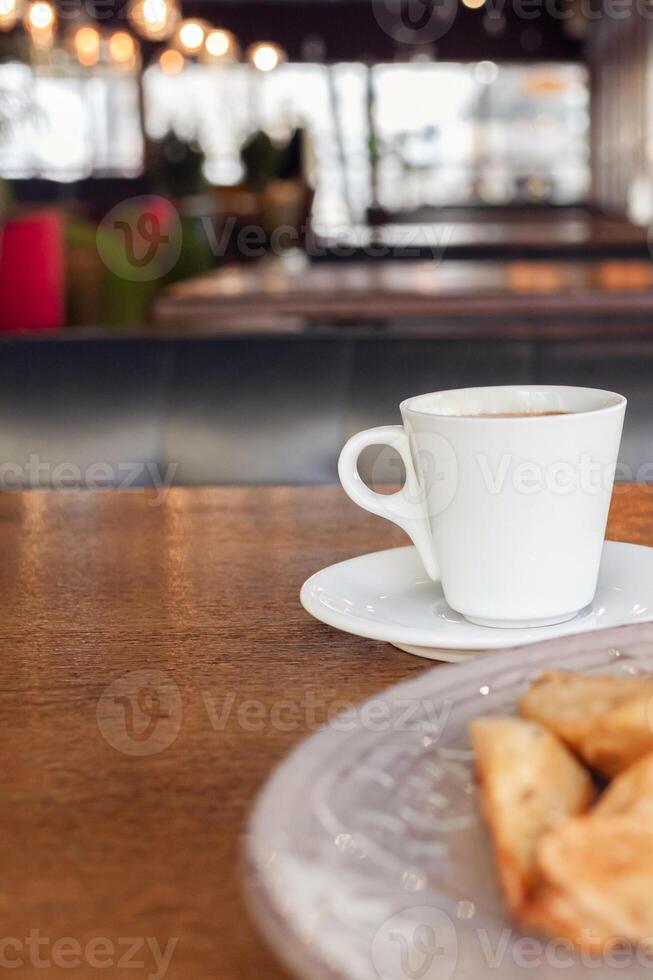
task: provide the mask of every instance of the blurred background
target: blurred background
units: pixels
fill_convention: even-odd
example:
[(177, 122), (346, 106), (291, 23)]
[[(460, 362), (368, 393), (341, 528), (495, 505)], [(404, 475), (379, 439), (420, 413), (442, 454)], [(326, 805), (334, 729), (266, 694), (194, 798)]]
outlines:
[[(649, 225), (653, 217), (653, 7), (648, 0), (57, 0), (0, 0), (0, 488), (243, 483), (315, 483), (335, 481), (338, 452), (347, 437), (363, 427), (399, 421), (397, 403), (408, 395), (445, 387), (528, 382), (592, 385), (621, 391), (630, 401), (618, 478), (653, 483), (653, 271)], [(375, 484), (400, 479), (399, 463), (386, 449), (364, 458), (364, 477)]]

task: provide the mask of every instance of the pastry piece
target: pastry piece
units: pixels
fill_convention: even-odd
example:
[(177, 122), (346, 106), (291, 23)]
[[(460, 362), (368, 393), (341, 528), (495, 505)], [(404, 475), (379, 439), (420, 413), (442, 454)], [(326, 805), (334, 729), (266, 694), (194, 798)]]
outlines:
[(500, 882), (509, 908), (515, 914), (522, 908), (537, 881), (535, 861), (536, 847), (541, 837), (565, 818), (583, 812), (593, 799), (593, 785), (588, 773), (560, 741), (540, 725), (516, 717), (488, 716), (472, 722), (470, 729), (476, 756), (481, 805), (493, 839), (496, 864)]
[(534, 931), (557, 940), (563, 939), (594, 956), (601, 956), (611, 944), (619, 942), (610, 937), (610, 926), (603, 919), (592, 919), (587, 908), (580, 907), (573, 897), (551, 886), (540, 883), (530, 900), (516, 917), (516, 921), (521, 928), (527, 931)]
[(519, 918), (522, 924), (539, 929), (553, 936), (567, 938), (579, 947), (595, 955), (602, 953), (607, 947), (625, 941), (636, 945), (649, 942), (653, 936), (653, 824), (649, 815), (635, 812), (610, 816), (591, 815), (567, 820), (540, 840), (537, 849), (537, 866), (542, 882)]
[(518, 707), (522, 716), (538, 722), (560, 737), (596, 771), (608, 777), (613, 777), (643, 756), (653, 751), (653, 677), (596, 677), (558, 672), (547, 672), (541, 677), (520, 700)]
[(649, 754), (634, 763), (611, 782), (592, 811), (594, 818), (623, 814), (648, 814), (653, 820), (653, 754)]

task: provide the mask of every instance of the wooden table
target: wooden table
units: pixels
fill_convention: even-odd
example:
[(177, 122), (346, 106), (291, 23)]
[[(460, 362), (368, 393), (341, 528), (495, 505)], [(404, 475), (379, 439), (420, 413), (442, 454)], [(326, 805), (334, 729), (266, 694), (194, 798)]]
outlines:
[[(310, 619), (296, 599), (302, 580), (322, 566), (367, 551), (405, 543), (400, 531), (358, 509), (336, 488), (225, 488), (171, 490), (161, 503), (153, 492), (0, 494), (0, 604), (4, 646), (0, 660), (1, 791), (0, 798), (0, 962), (22, 959), (25, 965), (15, 976), (40, 976), (34, 957), (52, 964), (47, 976), (83, 977), (118, 976), (117, 960), (129, 955), (128, 936), (141, 967), (124, 976), (158, 976), (152, 949), (170, 951), (169, 941), (177, 939), (166, 976), (172, 980), (279, 980), (285, 975), (259, 941), (241, 901), (237, 865), (241, 832), (254, 796), (278, 760), (315, 724), (343, 701), (355, 701), (432, 665), (383, 644), (344, 635)], [(610, 537), (653, 546), (653, 489), (621, 488), (613, 503)]]
[(594, 316), (619, 318), (630, 316), (650, 317), (653, 312), (653, 262), (636, 260), (554, 261), (420, 261), (398, 260), (308, 264), (298, 255), (291, 260), (271, 257), (247, 265), (229, 266), (170, 286), (155, 303), (154, 314), (158, 325), (168, 324), (192, 330), (207, 326), (218, 331), (233, 318), (274, 324), (285, 318), (305, 318), (308, 322), (369, 322), (415, 317), (429, 318), (558, 317)]
[(492, 217), (488, 210), (475, 221), (471, 211), (465, 221), (455, 215), (438, 217), (428, 221), (412, 221), (390, 222), (371, 227), (361, 224), (338, 229), (335, 233), (318, 235), (310, 245), (312, 253), (318, 258), (323, 255), (363, 258), (373, 256), (376, 250), (382, 256), (391, 250), (398, 257), (430, 257), (432, 250), (445, 251), (447, 259), (581, 259), (589, 257), (650, 259), (647, 229), (619, 218), (587, 213), (567, 213), (565, 209), (541, 209), (539, 220), (533, 210), (516, 213), (508, 221), (505, 212)]

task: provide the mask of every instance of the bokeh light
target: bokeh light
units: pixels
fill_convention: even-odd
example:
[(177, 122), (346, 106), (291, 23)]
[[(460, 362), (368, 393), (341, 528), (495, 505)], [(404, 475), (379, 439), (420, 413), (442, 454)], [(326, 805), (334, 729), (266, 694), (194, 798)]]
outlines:
[(215, 58), (220, 58), (229, 54), (233, 47), (234, 43), (233, 35), (229, 32), (222, 30), (213, 30), (208, 33), (205, 42), (205, 46), (208, 54)]
[(117, 31), (110, 35), (108, 42), (108, 51), (110, 60), (115, 65), (122, 68), (132, 68), (136, 66), (138, 62), (138, 46), (136, 41), (127, 31)]
[(284, 53), (279, 46), (271, 42), (259, 42), (251, 47), (248, 54), (249, 60), (256, 69), (263, 72), (269, 72), (276, 68), (284, 59)]
[(164, 40), (172, 36), (181, 17), (178, 5), (174, 0), (132, 0), (128, 12), (129, 19), (132, 25), (141, 36), (152, 41)]
[(182, 50), (190, 54), (198, 53), (202, 49), (207, 32), (204, 24), (198, 20), (189, 20), (183, 21), (178, 30), (176, 36), (176, 43)]
[(45, 0), (36, 0), (36, 2), (31, 3), (27, 9), (25, 16), (25, 25), (28, 30), (33, 31), (45, 31), (53, 28), (56, 20), (56, 14), (53, 5)]
[(101, 38), (100, 33), (94, 26), (87, 25), (77, 29), (73, 36), (73, 47), (76, 57), (80, 64), (86, 67), (90, 67), (95, 65), (99, 62), (100, 54)]
[(182, 54), (177, 49), (169, 48), (163, 51), (159, 57), (159, 66), (164, 73), (170, 75), (175, 75), (180, 73), (183, 69), (185, 64), (185, 60)]
[(0, 0), (0, 30), (5, 31), (11, 30), (16, 24), (20, 15), (18, 0)]

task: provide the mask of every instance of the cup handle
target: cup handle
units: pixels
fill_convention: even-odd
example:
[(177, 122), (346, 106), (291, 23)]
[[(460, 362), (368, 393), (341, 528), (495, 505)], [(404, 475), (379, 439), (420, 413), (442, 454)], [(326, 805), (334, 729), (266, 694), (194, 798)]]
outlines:
[[(403, 529), (412, 540), (427, 573), (434, 580), (439, 579), (439, 572), (433, 548), (422, 489), (415, 470), (406, 432), (401, 425), (377, 427), (363, 431), (350, 438), (341, 451), (338, 464), (339, 478), (346, 493), (354, 502), (367, 511), (391, 521)], [(368, 488), (361, 478), (358, 469), (358, 459), (364, 448), (374, 445), (388, 445), (398, 453), (403, 461), (406, 473), (405, 483), (399, 491), (391, 494), (379, 494)]]

